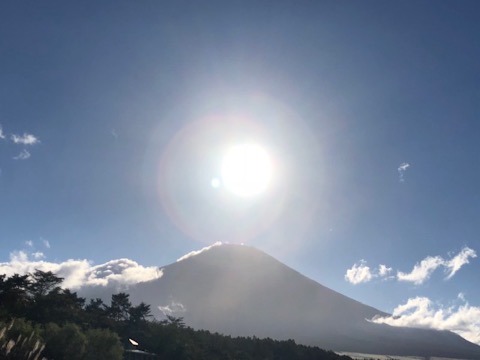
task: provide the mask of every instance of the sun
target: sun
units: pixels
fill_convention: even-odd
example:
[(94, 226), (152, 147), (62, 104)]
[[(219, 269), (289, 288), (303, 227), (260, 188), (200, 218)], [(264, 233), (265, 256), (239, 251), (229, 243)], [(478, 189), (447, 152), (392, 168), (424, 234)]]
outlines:
[(234, 146), (228, 149), (223, 158), (221, 169), (221, 182), (226, 189), (236, 195), (242, 197), (250, 197), (258, 195), (266, 191), (271, 183), (272, 173), (272, 162), (270, 156), (264, 148), (256, 144), (247, 143)]

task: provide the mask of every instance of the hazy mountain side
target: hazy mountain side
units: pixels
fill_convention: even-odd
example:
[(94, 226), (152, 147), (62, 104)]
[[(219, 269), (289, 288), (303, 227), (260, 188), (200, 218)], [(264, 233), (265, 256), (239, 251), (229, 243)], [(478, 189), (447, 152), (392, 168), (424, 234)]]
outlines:
[[(128, 289), (133, 304), (143, 301), (152, 305), (156, 317), (163, 317), (160, 307), (168, 314), (184, 317), (186, 323), (196, 329), (206, 329), (236, 336), (272, 337), (278, 339), (294, 339), (302, 343), (340, 351), (385, 354), (429, 356), (480, 359), (480, 347), (467, 341), (454, 333), (422, 329), (399, 328), (371, 323), (366, 320), (378, 315), (386, 314), (325, 287), (295, 271), (266, 254), (251, 247), (235, 245), (222, 245), (165, 267), (161, 278), (132, 286)], [(102, 289), (103, 299), (108, 295), (108, 289)]]
[[(290, 313), (294, 313), (298, 316), (307, 309), (316, 312), (318, 316), (330, 317), (341, 309), (345, 318), (351, 315), (360, 319), (370, 318), (377, 314), (386, 314), (378, 310), (360, 303), (321, 285), (290, 268), (264, 253), (249, 247), (243, 246), (223, 246), (213, 248), (202, 254), (168, 266), (164, 270), (164, 276), (155, 283), (168, 288), (174, 295), (198, 295), (209, 300), (206, 305), (213, 304), (217, 307), (228, 308), (234, 311), (246, 304), (252, 305), (273, 315), (286, 316)], [(153, 283), (137, 284), (138, 289), (145, 290), (150, 287)], [(307, 321), (311, 314), (307, 314)]]

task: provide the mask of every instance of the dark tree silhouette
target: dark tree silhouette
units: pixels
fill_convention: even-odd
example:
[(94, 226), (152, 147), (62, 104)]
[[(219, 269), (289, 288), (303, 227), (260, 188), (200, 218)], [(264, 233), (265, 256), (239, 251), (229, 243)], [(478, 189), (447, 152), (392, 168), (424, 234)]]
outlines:
[(129, 295), (122, 292), (117, 294), (113, 294), (111, 298), (111, 305), (107, 309), (110, 318), (115, 321), (121, 322), (129, 320), (130, 314), (130, 310), (132, 305), (129, 299)]
[(29, 289), (34, 297), (42, 297), (46, 295), (52, 291), (58, 292), (61, 290), (60, 285), (63, 281), (63, 278), (57, 276), (53, 273), (49, 271), (45, 272), (37, 269), (34, 273), (30, 275), (31, 281)]
[(130, 323), (137, 324), (137, 323), (146, 321), (148, 318), (152, 317), (151, 311), (151, 307), (143, 302), (142, 302), (138, 305), (130, 308), (129, 311), (129, 319)]
[(30, 303), (29, 289), (31, 285), (31, 281), (29, 279), (29, 275), (21, 275), (15, 274), (7, 279), (5, 275), (0, 275), (0, 315), (4, 315), (8, 318), (19, 317), (25, 317)]
[(108, 308), (100, 298), (90, 299), (90, 301), (85, 307), (85, 318), (92, 328), (107, 328), (109, 325)]

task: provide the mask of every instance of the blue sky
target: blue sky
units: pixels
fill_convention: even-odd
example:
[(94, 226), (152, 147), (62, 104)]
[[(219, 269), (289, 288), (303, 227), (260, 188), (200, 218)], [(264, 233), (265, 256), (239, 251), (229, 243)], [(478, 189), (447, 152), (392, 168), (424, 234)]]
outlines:
[[(443, 323), (430, 322), (427, 326), (453, 328), (451, 314), (471, 320), (462, 334), (480, 343), (479, 237), (480, 116), (480, 9), (477, 1), (380, 1), (228, 2), (86, 1), (80, 2), (34, 1), (0, 3), (0, 267), (5, 271), (25, 262), (61, 264), (70, 259), (82, 261), (83, 266), (98, 266), (112, 260), (125, 258), (143, 269), (172, 263), (180, 256), (218, 241), (243, 242), (263, 250), (320, 283), (384, 311), (403, 311), (397, 306), (409, 303), (410, 324), (443, 310)], [(254, 199), (238, 198), (210, 185), (218, 175), (219, 160), (226, 145), (255, 140), (268, 151), (275, 164), (270, 190)]]

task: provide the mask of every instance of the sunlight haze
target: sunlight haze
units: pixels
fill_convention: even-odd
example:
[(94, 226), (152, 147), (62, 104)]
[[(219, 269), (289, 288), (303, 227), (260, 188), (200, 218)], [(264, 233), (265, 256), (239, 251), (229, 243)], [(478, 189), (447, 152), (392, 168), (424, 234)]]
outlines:
[[(314, 281), (385, 313), (372, 320), (376, 324), (450, 330), (480, 345), (480, 60), (480, 1), (425, 0), (421, 1), (344, 0), (292, 1), (76, 1), (0, 1), (0, 274), (28, 273), (38, 268), (59, 272), (75, 290), (87, 286), (127, 288), (145, 279), (156, 280), (165, 277), (160, 269), (215, 243), (244, 244), (260, 250)], [(303, 307), (286, 299), (284, 309)]]

